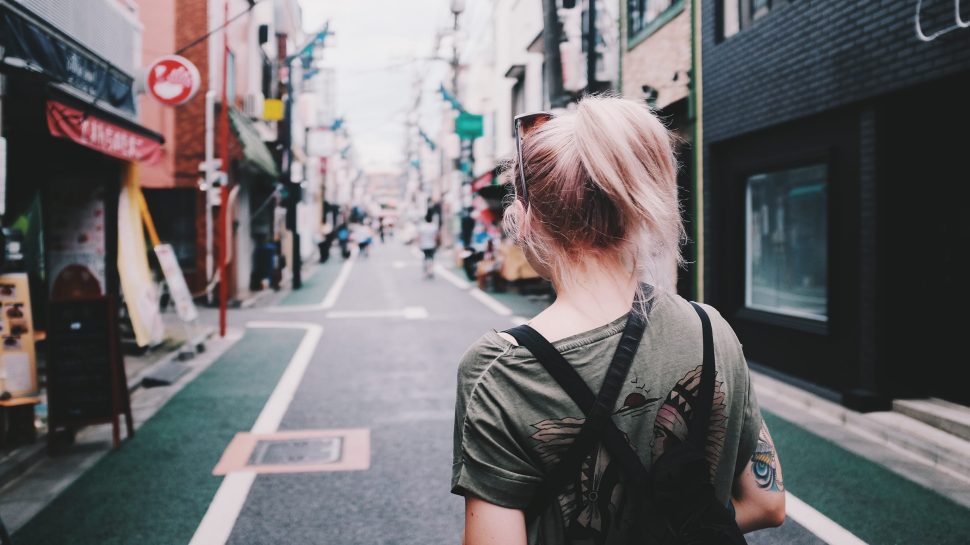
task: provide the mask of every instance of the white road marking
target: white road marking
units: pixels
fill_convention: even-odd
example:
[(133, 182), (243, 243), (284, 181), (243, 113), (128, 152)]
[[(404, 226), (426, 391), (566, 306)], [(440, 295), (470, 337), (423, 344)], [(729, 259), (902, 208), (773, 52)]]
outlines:
[(478, 288), (474, 288), (469, 290), (469, 294), (474, 298), (501, 316), (512, 316), (512, 310)]
[(328, 291), (320, 306), (325, 309), (332, 308), (343, 289), (346, 283), (353, 265), (356, 259), (356, 255), (352, 255), (342, 266), (337, 278), (334, 283)]
[(827, 543), (835, 545), (867, 545), (864, 541), (796, 497), (786, 490), (786, 515), (790, 518)]
[(395, 261), (392, 263), (392, 267), (396, 269), (403, 269), (407, 267), (408, 265), (409, 264), (403, 261)]
[(356, 254), (354, 254), (344, 262), (333, 284), (328, 290), (323, 300), (317, 304), (267, 307), (266, 311), (274, 313), (283, 313), (304, 312), (320, 310), (325, 310), (333, 307), (349, 277), (351, 269), (356, 259)]
[[(321, 326), (315, 324), (302, 322), (249, 322), (247, 328), (263, 328), (304, 329), (306, 333), (271, 395), (252, 428), (250, 432), (264, 434), (275, 432), (292, 400), (320, 340), (323, 330)], [(238, 472), (227, 475), (223, 480), (190, 542), (190, 545), (215, 545), (226, 544), (255, 478), (255, 472)]]
[(398, 310), (367, 310), (345, 311), (331, 311), (326, 314), (326, 318), (331, 319), (360, 318), (386, 318), (401, 317), (407, 319), (424, 319), (428, 317), (428, 311), (423, 307), (418, 306), (416, 307), (408, 307)]
[(446, 268), (441, 265), (435, 265), (434, 269), (436, 275), (440, 276), (453, 285), (458, 288), (464, 290), (468, 289), (470, 286), (469, 282), (461, 278)]

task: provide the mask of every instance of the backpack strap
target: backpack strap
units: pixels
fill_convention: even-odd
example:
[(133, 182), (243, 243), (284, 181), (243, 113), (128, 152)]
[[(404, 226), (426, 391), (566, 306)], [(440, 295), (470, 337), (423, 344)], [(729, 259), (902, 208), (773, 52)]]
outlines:
[[(632, 480), (634, 486), (647, 486), (649, 475), (637, 453), (611, 419), (611, 413), (646, 327), (645, 318), (637, 312), (631, 312), (622, 338), (609, 368), (598, 396), (594, 396), (592, 390), (551, 343), (535, 330), (524, 324), (505, 331), (530, 352), (588, 417), (577, 437), (564, 454), (559, 462), (547, 475), (526, 511), (527, 520), (541, 515), (542, 511), (575, 476), (583, 460), (596, 442), (600, 441), (621, 467), (627, 479)], [(700, 385), (688, 429), (688, 441), (703, 451), (712, 409), (715, 380), (715, 358), (711, 323), (703, 307), (690, 302), (701, 321), (703, 342), (703, 361)]]
[(647, 474), (636, 452), (631, 449), (624, 435), (610, 419), (617, 399), (645, 330), (646, 320), (639, 312), (631, 312), (619, 344), (598, 395), (594, 394), (575, 370), (546, 338), (525, 324), (505, 331), (530, 351), (584, 413), (587, 417), (577, 437), (563, 455), (560, 461), (547, 475), (526, 511), (530, 518), (537, 516), (576, 475), (583, 460), (597, 442), (602, 441), (612, 455), (618, 458), (630, 477), (646, 482)]
[(700, 305), (691, 301), (690, 303), (701, 320), (703, 340), (703, 361), (700, 385), (694, 401), (697, 405), (692, 407), (692, 413), (688, 430), (688, 441), (703, 452), (705, 448), (712, 408), (715, 385), (715, 357), (712, 328), (710, 318)]

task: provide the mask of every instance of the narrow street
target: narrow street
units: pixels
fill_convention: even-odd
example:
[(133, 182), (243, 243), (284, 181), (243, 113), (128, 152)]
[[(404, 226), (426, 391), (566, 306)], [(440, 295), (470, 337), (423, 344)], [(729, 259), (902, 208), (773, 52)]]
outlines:
[[(289, 293), (273, 306), (232, 313), (232, 327), (246, 329), (242, 339), (172, 399), (121, 450), (108, 454), (15, 535), (17, 545), (61, 544), (67, 535), (73, 544), (264, 544), (268, 543), (387, 544), (458, 543), (461, 535), (462, 499), (449, 494), (456, 365), (464, 349), (488, 328), (503, 328), (542, 307), (519, 296), (504, 298), (508, 305), (471, 289), (459, 276), (440, 265), (433, 281), (421, 278), (420, 262), (411, 249), (392, 241), (371, 249), (371, 256), (319, 265), (302, 291)], [(809, 498), (828, 513), (840, 513), (842, 527), (789, 496), (789, 519), (781, 528), (748, 535), (750, 543), (960, 543), (968, 530), (966, 509), (845, 451), (766, 411), (782, 456), (789, 492)], [(338, 443), (316, 448), (318, 467), (292, 473), (237, 471), (224, 478), (211, 474), (237, 432), (307, 432), (321, 434), (353, 430)], [(264, 462), (311, 464), (307, 449), (294, 455), (264, 451)], [(911, 499), (907, 507), (891, 496), (894, 489)], [(792, 517), (826, 537), (821, 539)]]

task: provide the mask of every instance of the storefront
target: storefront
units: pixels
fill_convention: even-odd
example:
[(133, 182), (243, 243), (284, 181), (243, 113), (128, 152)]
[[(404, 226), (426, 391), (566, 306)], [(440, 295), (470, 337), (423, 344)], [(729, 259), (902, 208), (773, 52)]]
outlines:
[[(133, 340), (141, 346), (161, 342), (164, 332), (158, 319), (157, 300), (149, 271), (138, 202), (137, 165), (158, 160), (161, 136), (135, 123), (132, 78), (38, 18), (0, 4), (0, 39), (4, 58), (0, 64), (2, 83), (2, 136), (6, 144), (3, 228), (7, 239), (3, 274), (14, 278), (21, 274), (29, 284), (29, 306), (32, 312), (31, 341), (42, 341), (51, 319), (49, 308), (55, 302), (108, 299), (116, 306), (124, 302), (123, 323), (131, 327)], [(43, 345), (38, 345), (41, 368), (34, 392), (19, 392), (33, 398), (43, 385)], [(16, 345), (18, 331), (4, 331), (6, 346)], [(36, 360), (31, 373), (38, 375)]]

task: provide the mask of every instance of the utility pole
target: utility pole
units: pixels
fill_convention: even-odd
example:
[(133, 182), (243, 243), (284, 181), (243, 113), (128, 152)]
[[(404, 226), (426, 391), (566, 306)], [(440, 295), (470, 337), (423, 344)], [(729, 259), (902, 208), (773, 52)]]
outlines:
[(557, 8), (557, 0), (543, 0), (543, 14), (544, 28), (543, 32), (545, 55), (545, 71), (551, 108), (561, 108), (566, 106), (566, 97), (564, 97), (562, 68), (560, 52), (560, 32)]
[[(220, 188), (220, 199), (219, 226), (220, 240), (218, 256), (219, 275), (219, 326), (220, 336), (224, 338), (226, 331), (226, 319), (228, 292), (227, 258), (229, 237), (227, 232), (229, 195), (229, 170), (230, 166), (229, 147), (229, 128), (228, 65), (230, 54), (228, 38), (228, 32), (223, 32), (223, 52), (221, 102), (220, 115), (220, 153), (222, 160), (222, 169), (225, 176)], [(229, 23), (229, 0), (224, 1), (224, 22)]]
[(596, 23), (597, 15), (596, 8), (597, 0), (588, 0), (587, 15), (587, 41), (586, 45), (587, 55), (587, 79), (586, 94), (597, 93), (600, 89), (600, 85), (596, 78), (597, 50), (598, 35)]

